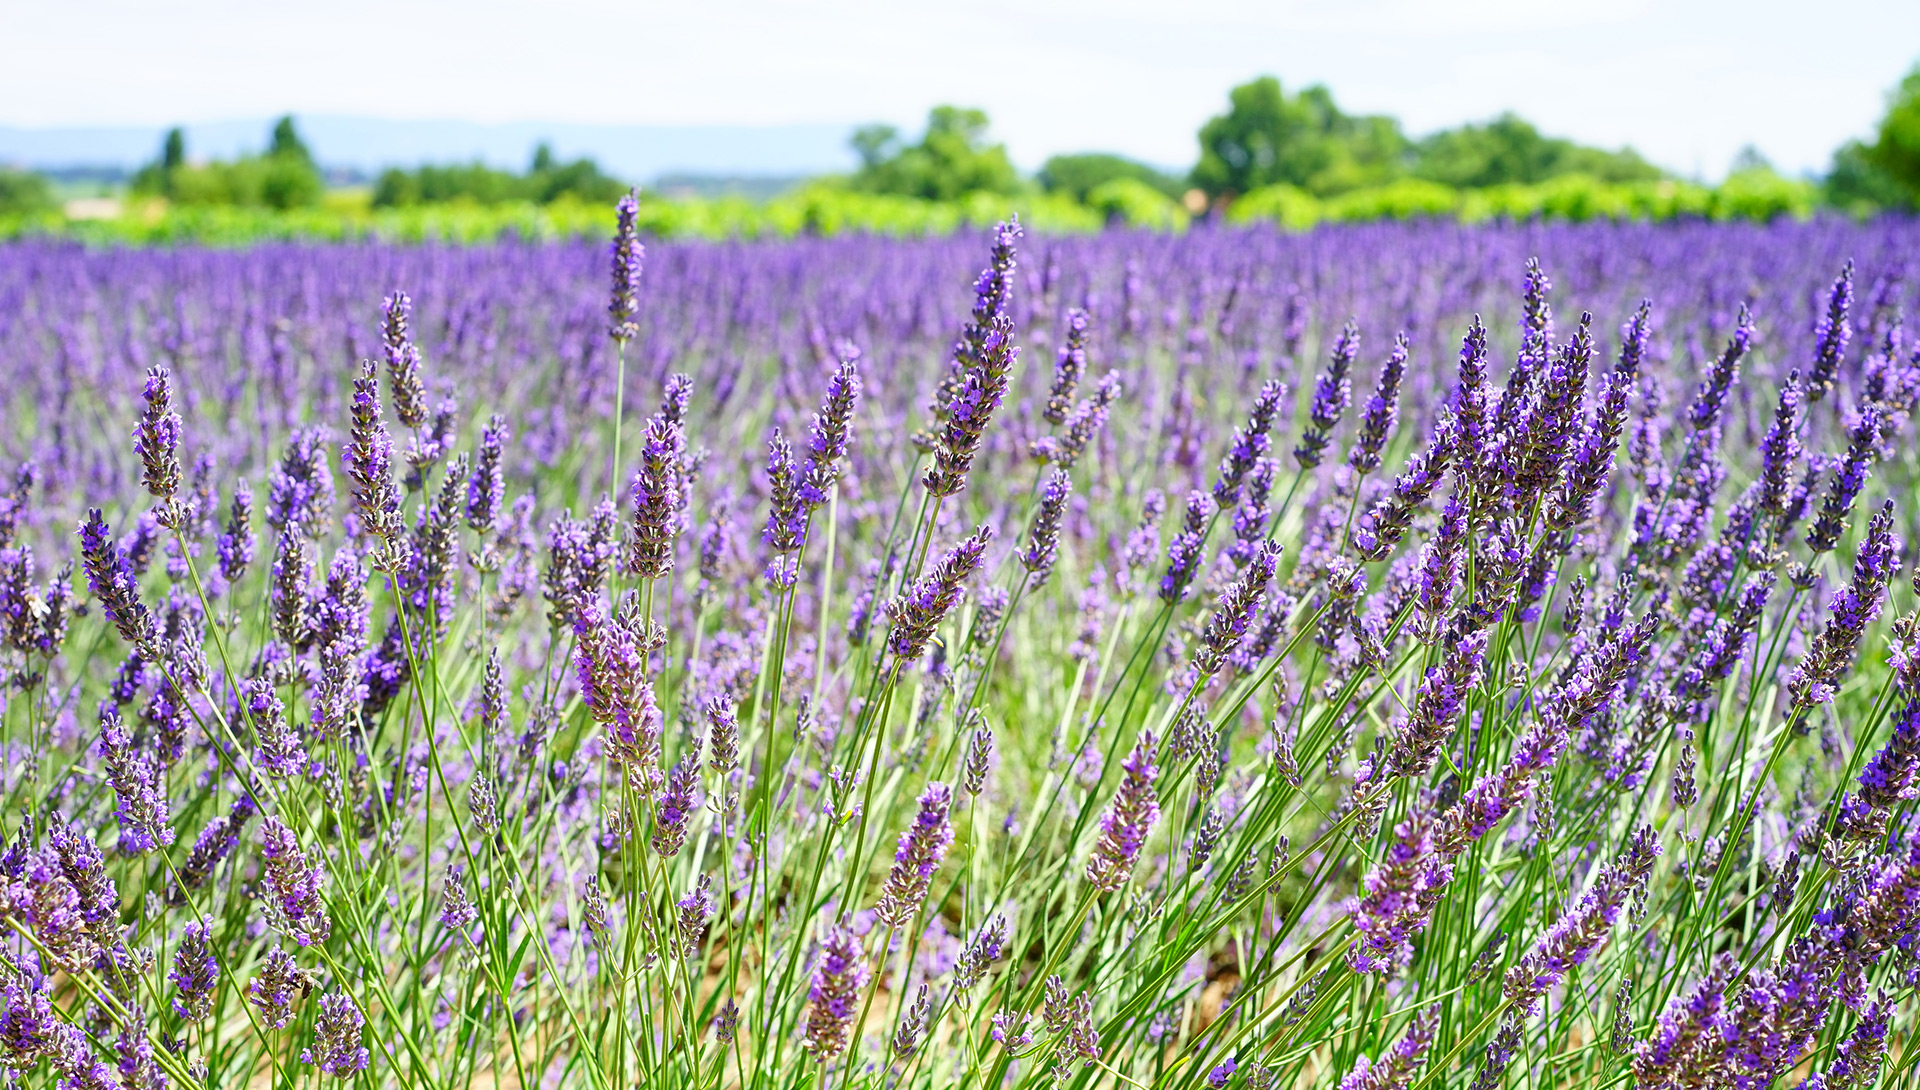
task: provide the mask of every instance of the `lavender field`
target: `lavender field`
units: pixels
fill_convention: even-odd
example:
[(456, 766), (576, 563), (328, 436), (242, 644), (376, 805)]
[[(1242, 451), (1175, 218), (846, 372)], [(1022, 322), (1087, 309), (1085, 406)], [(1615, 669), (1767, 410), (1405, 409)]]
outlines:
[(1920, 221), (1475, 226), (1439, 223), (1051, 238), (1024, 233), (752, 243), (263, 246), (244, 250), (91, 250), (49, 241), (0, 246), (0, 620), (5, 668), (5, 847), (0, 853), (0, 1058), (13, 1082), (60, 1087), (856, 1087), (1819, 1088), (1916, 1086), (1920, 900), (1919, 338), (1903, 333)]

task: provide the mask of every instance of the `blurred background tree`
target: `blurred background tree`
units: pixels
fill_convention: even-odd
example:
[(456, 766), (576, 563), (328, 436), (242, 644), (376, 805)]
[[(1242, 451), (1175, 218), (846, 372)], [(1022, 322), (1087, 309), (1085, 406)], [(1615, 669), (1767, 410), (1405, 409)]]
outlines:
[(850, 142), (862, 164), (851, 180), (853, 187), (865, 191), (948, 201), (976, 192), (1003, 194), (1018, 192), (1023, 185), (1002, 144), (988, 144), (989, 116), (982, 110), (944, 105), (931, 109), (925, 131), (918, 143), (904, 146), (898, 130), (888, 125), (869, 125), (856, 130)]
[(1110, 153), (1085, 153), (1053, 156), (1046, 160), (1035, 179), (1045, 191), (1065, 193), (1084, 203), (1089, 193), (1103, 185), (1121, 179), (1133, 180), (1174, 199), (1180, 197), (1185, 188), (1178, 178), (1150, 165)]
[(1200, 158), (1191, 175), (1192, 184), (1213, 198), (1229, 197), (1276, 184), (1291, 185), (1321, 196), (1387, 182), (1402, 172), (1410, 145), (1395, 119), (1383, 116), (1349, 116), (1339, 109), (1325, 86), (1313, 85), (1292, 96), (1286, 95), (1276, 77), (1266, 76), (1231, 89), (1228, 111), (1207, 121), (1199, 131)]
[(178, 126), (166, 132), (158, 157), (135, 174), (130, 187), (135, 194), (163, 197), (180, 204), (254, 206), (283, 210), (318, 205), (326, 188), (311, 151), (299, 134), (291, 115), (278, 119), (270, 130), (267, 150), (262, 154), (200, 164), (189, 163), (184, 133)]
[(1826, 184), (1828, 201), (1857, 212), (1878, 207), (1920, 211), (1920, 64), (1916, 66), (1889, 95), (1888, 110), (1877, 127), (1873, 144), (1850, 141), (1837, 150)]
[(1580, 173), (1611, 183), (1658, 180), (1664, 173), (1630, 149), (1610, 151), (1578, 145), (1569, 140), (1542, 135), (1536, 127), (1512, 113), (1505, 113), (1485, 124), (1468, 124), (1435, 133), (1413, 144), (1411, 173), (1416, 177), (1459, 188), (1480, 188), (1505, 184), (1535, 184), (1567, 174)]

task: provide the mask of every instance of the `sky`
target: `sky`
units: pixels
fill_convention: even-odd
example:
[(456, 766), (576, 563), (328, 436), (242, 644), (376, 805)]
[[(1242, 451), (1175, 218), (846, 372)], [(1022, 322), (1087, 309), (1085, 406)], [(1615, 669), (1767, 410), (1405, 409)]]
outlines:
[(1744, 0), (1040, 0), (925, 3), (858, 0), (548, 1), (537, 6), (492, 0), (275, 3), (258, 0), (0, 0), (0, 125), (11, 129), (134, 128), (299, 114), (383, 120), (672, 127), (814, 127), (888, 121), (913, 132), (935, 103), (984, 107), (1017, 163), (1032, 169), (1052, 153), (1104, 149), (1175, 167), (1193, 162), (1197, 126), (1223, 108), (1229, 87), (1268, 72), (1289, 89), (1324, 82), (1347, 111), (1395, 114), (1413, 135), (1514, 110), (1548, 132), (1607, 147), (1630, 145), (1665, 168), (1711, 180), (1749, 143), (1787, 172), (1819, 171), (1842, 140), (1869, 135), (1890, 89), (1920, 58), (1920, 4), (1910, 0)]

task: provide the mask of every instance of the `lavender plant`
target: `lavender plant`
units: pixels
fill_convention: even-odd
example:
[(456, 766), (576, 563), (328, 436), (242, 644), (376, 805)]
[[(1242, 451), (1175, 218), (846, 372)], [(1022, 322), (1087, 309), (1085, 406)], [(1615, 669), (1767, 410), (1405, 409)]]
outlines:
[[(94, 253), (29, 241), (0, 250), (0, 363), (14, 380), (0, 534), (8, 830), (0, 858), (0, 1064), (28, 1085), (783, 1088), (1036, 1086), (1428, 1088), (1910, 1086), (1920, 893), (1920, 584), (1911, 576), (1920, 352), (1901, 331), (1912, 223), (1354, 229), (1041, 239), (1008, 222), (987, 238), (657, 246), (643, 255), (630, 196), (612, 246), (368, 247)], [(646, 416), (623, 461), (627, 387)]]

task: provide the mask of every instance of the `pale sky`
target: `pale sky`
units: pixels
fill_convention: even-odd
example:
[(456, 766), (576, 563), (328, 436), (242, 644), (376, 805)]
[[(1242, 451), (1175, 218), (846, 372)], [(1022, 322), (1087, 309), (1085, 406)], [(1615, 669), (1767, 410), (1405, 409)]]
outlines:
[(1633, 145), (1654, 161), (1683, 173), (1718, 178), (1737, 149), (1751, 142), (1785, 171), (1821, 170), (1840, 141), (1869, 133), (1889, 90), (1920, 57), (1920, 2), (1887, 0), (1433, 0), (1052, 0), (886, 3), (873, 0), (651, 2), (346, 0), (285, 4), (251, 0), (0, 0), (0, 126), (53, 127), (199, 122), (292, 112), (398, 119), (736, 125), (891, 121), (913, 130), (933, 103), (983, 106), (1018, 163), (1031, 168), (1053, 152), (1106, 149), (1177, 167), (1194, 160), (1196, 127), (1223, 106), (1229, 86), (1271, 72), (1289, 89), (1323, 81), (1348, 111), (1394, 113), (1413, 135), (1514, 109), (1548, 132), (1603, 146)]

